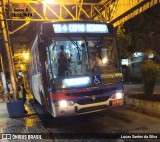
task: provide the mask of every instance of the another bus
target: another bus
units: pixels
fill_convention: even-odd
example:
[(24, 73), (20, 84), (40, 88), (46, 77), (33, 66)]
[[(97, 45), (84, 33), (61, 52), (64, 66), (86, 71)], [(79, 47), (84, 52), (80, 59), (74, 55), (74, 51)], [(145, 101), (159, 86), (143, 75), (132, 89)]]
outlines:
[[(47, 22), (42, 24), (34, 42), (31, 51), (31, 56), (28, 68), (29, 85), (35, 99), (54, 117), (68, 116), (73, 115), (77, 115), (99, 111), (115, 105), (122, 105), (124, 101), (123, 87), (122, 80), (122, 75), (120, 67), (120, 55), (116, 40), (116, 36), (114, 28), (111, 24), (103, 22), (89, 21), (63, 21), (59, 22)], [(65, 67), (60, 71), (59, 55), (61, 46), (63, 46), (64, 50), (67, 60), (67, 62), (63, 62)], [(97, 54), (99, 56), (99, 60), (95, 59)]]

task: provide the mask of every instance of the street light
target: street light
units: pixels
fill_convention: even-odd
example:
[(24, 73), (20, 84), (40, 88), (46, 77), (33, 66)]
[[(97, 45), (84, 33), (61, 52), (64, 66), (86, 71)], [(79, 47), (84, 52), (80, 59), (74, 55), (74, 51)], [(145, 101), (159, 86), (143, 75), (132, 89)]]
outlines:
[(54, 0), (44, 0), (43, 2), (47, 4), (48, 3), (49, 4), (54, 3)]
[(20, 68), (23, 69), (24, 69), (24, 65), (21, 65)]
[(24, 56), (24, 58), (26, 62), (29, 58), (29, 53), (28, 52), (24, 53), (26, 52), (22, 53), (23, 58)]

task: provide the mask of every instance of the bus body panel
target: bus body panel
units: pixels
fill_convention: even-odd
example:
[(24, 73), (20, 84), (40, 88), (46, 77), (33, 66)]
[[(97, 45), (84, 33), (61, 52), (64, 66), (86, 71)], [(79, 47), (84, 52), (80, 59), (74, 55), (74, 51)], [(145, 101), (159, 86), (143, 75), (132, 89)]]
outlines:
[[(77, 115), (95, 112), (106, 109), (107, 108), (111, 106), (121, 105), (125, 104), (124, 103), (123, 84), (121, 83), (117, 84), (107, 84), (103, 86), (96, 87), (80, 88), (74, 89), (70, 89), (58, 91), (54, 91), (50, 93), (52, 106), (53, 110), (53, 113), (50, 113), (55, 117), (67, 116), (72, 115)], [(73, 105), (71, 106), (62, 107), (58, 106), (57, 105), (59, 101), (66, 101), (69, 103), (73, 103)], [(122, 93), (122, 97), (118, 98), (117, 98), (114, 96), (117, 92), (120, 93), (118, 92)]]
[(42, 100), (40, 96), (40, 92), (42, 91), (42, 84), (41, 79), (42, 81), (41, 77), (41, 74), (37, 74), (33, 76), (32, 77), (32, 86), (33, 94), (36, 100), (42, 105)]
[[(55, 117), (70, 115), (77, 115), (94, 112), (106, 109), (107, 107), (119, 105), (123, 105), (124, 101), (123, 97), (119, 98), (115, 98), (114, 94), (115, 96), (117, 92), (117, 91), (122, 92), (122, 84), (111, 84), (108, 86), (104, 86), (103, 89), (102, 88), (95, 88), (97, 89), (87, 88), (85, 91), (77, 90), (76, 91), (68, 90), (64, 92), (59, 92), (59, 98), (54, 98), (55, 95), (54, 94), (50, 94), (53, 96), (52, 99), (52, 105), (54, 112), (52, 115)], [(73, 104), (68, 104), (68, 106), (64, 107), (57, 106), (57, 105), (59, 101), (68, 101), (66, 102), (71, 103)], [(102, 93), (100, 93), (96, 95), (94, 92), (98, 91)], [(102, 92), (101, 89), (103, 90)]]

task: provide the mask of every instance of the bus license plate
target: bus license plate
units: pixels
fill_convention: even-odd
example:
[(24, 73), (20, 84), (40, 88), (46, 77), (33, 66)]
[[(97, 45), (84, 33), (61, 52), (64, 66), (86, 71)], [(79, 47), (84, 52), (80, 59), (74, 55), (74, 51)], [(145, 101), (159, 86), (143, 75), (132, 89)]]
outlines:
[(112, 100), (112, 105), (117, 105), (123, 103), (123, 100), (122, 99), (118, 99), (116, 100)]

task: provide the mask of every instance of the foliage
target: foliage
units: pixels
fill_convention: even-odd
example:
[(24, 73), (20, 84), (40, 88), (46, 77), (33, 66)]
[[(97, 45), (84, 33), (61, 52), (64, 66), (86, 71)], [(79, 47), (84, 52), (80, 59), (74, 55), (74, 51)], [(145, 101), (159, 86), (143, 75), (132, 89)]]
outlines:
[(147, 48), (148, 49), (155, 50), (155, 51), (159, 51), (159, 42), (150, 42), (155, 34), (160, 34), (160, 5), (156, 5), (151, 9), (147, 10), (147, 11), (135, 17), (124, 23), (124, 24), (117, 27), (118, 43), (121, 49), (123, 59), (124, 58), (131, 56), (134, 52), (145, 52)]
[(117, 28), (118, 43), (119, 47), (120, 47), (122, 56), (123, 58), (127, 58), (131, 56), (129, 51), (128, 48), (131, 44), (131, 36), (126, 33), (125, 30), (124, 26), (123, 25), (119, 25)]
[[(147, 50), (145, 53), (145, 58), (146, 58), (144, 62), (141, 66), (142, 80), (144, 84), (144, 94), (148, 96), (151, 95), (153, 95), (153, 93), (155, 85), (157, 78), (158, 73), (160, 70), (160, 66), (157, 62), (157, 57), (158, 57), (156, 53), (157, 52), (155, 52), (151, 50)], [(150, 54), (153, 54), (154, 56), (154, 58), (152, 59), (148, 58), (149, 53)]]
[[(160, 5), (155, 5), (154, 7), (133, 18), (126, 22), (124, 24), (117, 27), (118, 43), (121, 49), (122, 57), (125, 58), (132, 57), (133, 53), (137, 52), (141, 52), (145, 53), (145, 58), (144, 62), (141, 67), (141, 71), (142, 75), (141, 76), (144, 83), (144, 93), (147, 95), (151, 95), (153, 94), (153, 90), (156, 82), (158, 73), (160, 70), (160, 66), (157, 62), (157, 54), (155, 54), (159, 52), (159, 47), (160, 43), (159, 39), (160, 33)], [(154, 53), (154, 59), (149, 59), (148, 56), (150, 53)]]

